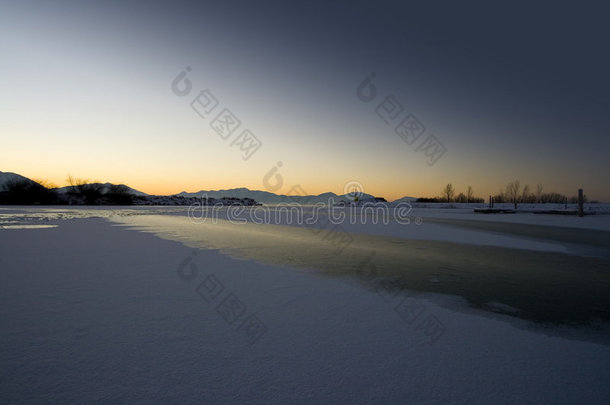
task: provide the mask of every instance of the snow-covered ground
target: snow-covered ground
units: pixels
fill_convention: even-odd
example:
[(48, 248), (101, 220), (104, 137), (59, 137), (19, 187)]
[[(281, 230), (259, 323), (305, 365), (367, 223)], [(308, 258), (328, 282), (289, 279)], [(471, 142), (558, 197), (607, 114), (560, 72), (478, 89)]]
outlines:
[[(578, 334), (569, 339), (571, 326), (541, 327), (515, 317), (469, 308), (460, 298), (409, 292), (398, 294), (350, 277), (322, 277), (317, 271), (230, 256), (213, 249), (199, 249), (117, 225), (116, 221), (131, 225), (163, 215), (185, 216), (182, 208), (33, 208), (13, 207), (0, 209), (0, 317), (0, 403), (399, 403), (578, 403), (605, 404), (610, 397), (610, 335), (583, 340)], [(471, 245), (509, 246), (537, 251), (579, 253), (572, 245), (553, 239), (546, 240), (485, 229), (462, 228), (443, 219), (508, 222), (610, 231), (604, 216), (577, 218), (524, 214), (483, 216), (464, 211), (414, 209), (412, 224), (343, 223), (347, 233), (467, 243)], [(12, 225), (58, 225), (44, 229), (5, 228)], [(511, 308), (500, 302), (489, 304), (500, 312), (510, 313)], [(163, 237), (181, 239), (178, 231)]]
[[(421, 204), (413, 203), (411, 215), (427, 218), (450, 218), (485, 221), (504, 222), (580, 228), (610, 230), (610, 204), (591, 204), (585, 205), (585, 213), (591, 214), (582, 217), (567, 215), (558, 215), (544, 214), (535, 212), (554, 210), (560, 211), (565, 209), (562, 204), (519, 205), (517, 212), (513, 214), (490, 214), (474, 213), (475, 204), (451, 204), (452, 208), (444, 208), (430, 204)], [(512, 209), (512, 204), (495, 204), (493, 208)], [(568, 210), (576, 210), (577, 206), (568, 204)]]

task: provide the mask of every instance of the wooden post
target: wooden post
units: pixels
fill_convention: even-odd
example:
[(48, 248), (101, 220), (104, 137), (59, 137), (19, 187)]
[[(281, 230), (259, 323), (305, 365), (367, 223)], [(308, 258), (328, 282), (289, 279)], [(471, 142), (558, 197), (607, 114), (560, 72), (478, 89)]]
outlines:
[(579, 189), (578, 192), (578, 215), (579, 217), (583, 217), (584, 215), (583, 205), (584, 201), (583, 189)]

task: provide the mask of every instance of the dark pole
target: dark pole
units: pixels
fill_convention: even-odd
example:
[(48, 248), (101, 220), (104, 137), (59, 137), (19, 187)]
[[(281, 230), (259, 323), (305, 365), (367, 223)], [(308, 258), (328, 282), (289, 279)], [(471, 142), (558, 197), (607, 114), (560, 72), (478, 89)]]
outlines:
[(583, 217), (584, 215), (583, 204), (584, 202), (583, 189), (579, 189), (578, 192), (578, 215), (579, 217)]

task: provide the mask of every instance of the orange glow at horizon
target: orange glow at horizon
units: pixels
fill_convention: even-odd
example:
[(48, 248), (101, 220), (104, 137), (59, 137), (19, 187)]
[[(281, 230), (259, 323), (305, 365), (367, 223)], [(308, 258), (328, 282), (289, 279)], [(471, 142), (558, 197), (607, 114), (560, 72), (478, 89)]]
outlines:
[[(49, 186), (63, 187), (69, 185), (67, 179), (70, 174), (73, 178), (103, 183), (124, 184), (139, 191), (153, 195), (173, 195), (184, 191), (189, 192), (196, 192), (202, 190), (225, 190), (244, 187), (251, 190), (268, 191), (278, 194), (286, 194), (294, 184), (288, 184), (276, 191), (266, 190), (261, 177), (257, 181), (243, 182), (229, 178), (206, 178), (196, 173), (176, 179), (172, 174), (149, 176), (139, 174), (127, 176), (110, 170), (108, 176), (103, 176), (101, 171), (97, 171), (90, 176), (81, 176), (77, 173), (62, 174), (55, 170), (48, 170), (22, 167), (12, 168), (3, 167), (3, 172), (11, 171), (34, 180), (46, 181)], [(388, 179), (376, 182), (372, 178), (361, 182), (364, 192), (391, 201), (404, 197), (437, 197), (441, 195), (441, 190), (449, 181), (439, 180), (428, 187), (411, 180), (402, 181), (399, 188)], [(475, 196), (487, 200), (488, 195), (496, 194), (506, 185), (501, 183), (496, 184), (490, 179), (483, 178), (481, 186), (474, 183), (451, 182), (455, 188), (456, 195), (461, 192), (465, 193), (469, 184), (474, 188)], [(321, 181), (317, 183), (299, 184), (309, 195), (317, 195), (328, 192), (332, 192), (338, 195), (345, 194), (344, 184), (332, 184), (328, 181)], [(569, 197), (575, 195), (577, 191), (562, 190), (545, 185), (544, 192), (556, 191), (565, 194)], [(534, 193), (536, 184), (530, 184), (530, 190)], [(527, 184), (522, 181), (522, 185)]]

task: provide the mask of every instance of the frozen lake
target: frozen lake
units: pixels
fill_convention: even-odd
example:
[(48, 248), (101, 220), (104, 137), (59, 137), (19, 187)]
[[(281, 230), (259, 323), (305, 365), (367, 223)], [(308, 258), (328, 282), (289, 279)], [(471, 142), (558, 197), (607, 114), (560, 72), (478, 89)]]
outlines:
[(607, 216), (576, 218), (519, 215), (482, 218), (461, 210), (413, 210), (409, 224), (350, 221), (327, 227), (322, 216), (319, 222), (287, 225), (287, 216), (271, 223), (243, 223), (223, 210), (217, 221), (188, 218), (188, 209), (171, 207), (63, 208), (3, 207), (0, 211), (0, 274), (1, 280), (0, 401), (11, 403), (109, 402), (186, 403), (384, 402), (415, 403), (468, 402), (604, 403), (610, 395), (610, 335), (607, 328), (610, 291)]

